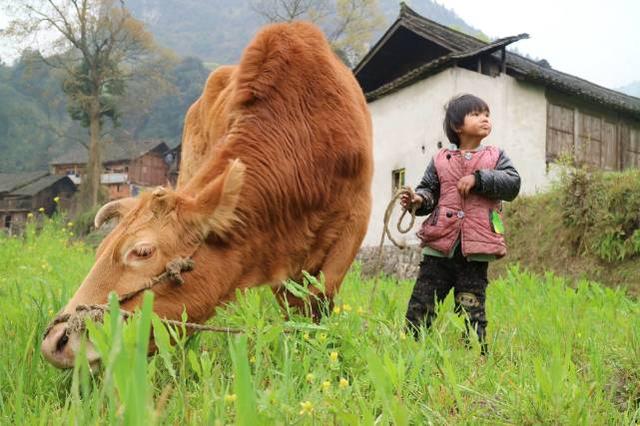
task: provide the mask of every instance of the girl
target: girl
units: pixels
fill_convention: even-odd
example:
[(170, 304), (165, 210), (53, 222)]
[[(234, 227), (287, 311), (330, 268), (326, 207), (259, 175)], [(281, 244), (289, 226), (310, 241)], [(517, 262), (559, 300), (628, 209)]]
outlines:
[(419, 233), (424, 256), (408, 307), (406, 316), (408, 325), (417, 337), (419, 325), (430, 326), (435, 316), (435, 306), (437, 302), (443, 300), (453, 287), (457, 312), (464, 310), (472, 327), (476, 330), (484, 355), (487, 349), (485, 340), (487, 323), (485, 312), (488, 262), (506, 254), (503, 225), (501, 219), (501, 200), (512, 201), (518, 194), (520, 187), (520, 176), (503, 150), (496, 147), (480, 144), (491, 132), (490, 112), (488, 105), (480, 98), (467, 94), (453, 98), (447, 105), (444, 123), (444, 129), (451, 145), (442, 149), (432, 158), (412, 198), (410, 193), (402, 194), (401, 205), (405, 208), (415, 208), (418, 215), (430, 214), (423, 224)]

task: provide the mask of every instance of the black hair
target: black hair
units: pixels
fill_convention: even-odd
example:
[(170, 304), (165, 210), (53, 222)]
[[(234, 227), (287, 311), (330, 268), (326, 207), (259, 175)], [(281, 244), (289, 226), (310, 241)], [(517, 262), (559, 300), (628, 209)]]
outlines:
[(465, 117), (468, 114), (475, 112), (490, 112), (488, 104), (480, 98), (470, 94), (464, 94), (453, 97), (445, 107), (445, 117), (443, 123), (444, 130), (450, 142), (459, 147), (460, 143), (459, 137), (456, 130), (463, 126)]

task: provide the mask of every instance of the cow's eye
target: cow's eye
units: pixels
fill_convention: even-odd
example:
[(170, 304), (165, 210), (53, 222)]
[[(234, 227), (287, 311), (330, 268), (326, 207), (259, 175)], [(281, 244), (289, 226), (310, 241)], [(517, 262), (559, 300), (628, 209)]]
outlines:
[(130, 258), (127, 260), (142, 260), (150, 258), (155, 252), (155, 247), (150, 244), (139, 244), (130, 251), (128, 257)]

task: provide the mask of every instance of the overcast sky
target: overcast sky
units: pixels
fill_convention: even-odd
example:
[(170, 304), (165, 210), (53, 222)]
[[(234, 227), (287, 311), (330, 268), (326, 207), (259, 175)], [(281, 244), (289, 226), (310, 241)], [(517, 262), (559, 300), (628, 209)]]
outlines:
[[(587, 0), (435, 0), (447, 8), (452, 9), (466, 22), (493, 38), (526, 33), (530, 34), (530, 39), (519, 41), (513, 44), (519, 51), (534, 57), (547, 59), (553, 68), (585, 79), (605, 87), (616, 88), (640, 80), (640, 0), (609, 0), (605, 1)], [(413, 0), (410, 4), (416, 4), (422, 0)]]

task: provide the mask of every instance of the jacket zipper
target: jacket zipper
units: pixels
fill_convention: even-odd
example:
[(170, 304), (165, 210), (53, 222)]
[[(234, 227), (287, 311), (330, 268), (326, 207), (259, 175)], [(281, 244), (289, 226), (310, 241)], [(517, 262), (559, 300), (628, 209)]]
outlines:
[[(463, 214), (462, 218), (460, 218), (459, 232), (460, 238), (460, 250), (463, 257), (464, 257), (463, 244), (463, 220), (464, 222), (466, 216), (465, 207), (465, 198), (464, 196), (460, 196), (461, 200), (461, 210)], [(465, 161), (462, 162), (463, 170), (463, 176), (467, 176), (465, 174), (467, 170), (466, 163)], [(464, 154), (463, 156), (461, 152), (460, 158), (464, 161)]]

